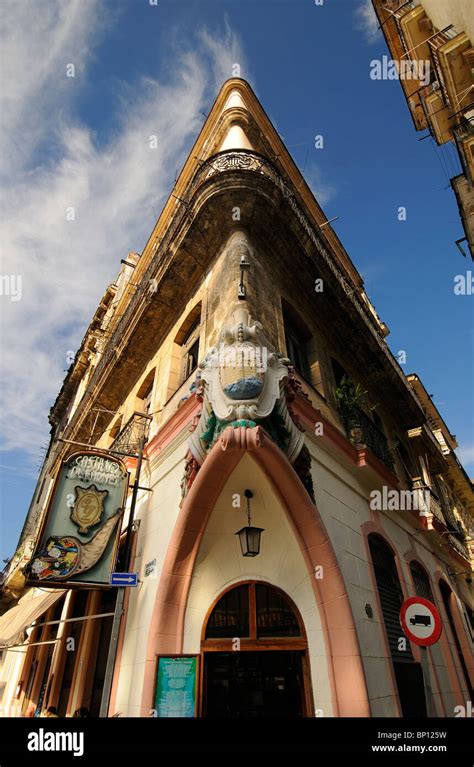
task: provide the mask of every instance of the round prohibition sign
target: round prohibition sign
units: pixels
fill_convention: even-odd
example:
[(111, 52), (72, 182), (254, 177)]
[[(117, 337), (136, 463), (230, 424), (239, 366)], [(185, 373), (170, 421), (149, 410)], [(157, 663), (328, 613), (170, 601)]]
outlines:
[(405, 635), (414, 643), (420, 646), (430, 646), (437, 642), (442, 632), (442, 621), (438, 610), (432, 602), (422, 597), (412, 597), (405, 600), (402, 605), (400, 611), (400, 622)]

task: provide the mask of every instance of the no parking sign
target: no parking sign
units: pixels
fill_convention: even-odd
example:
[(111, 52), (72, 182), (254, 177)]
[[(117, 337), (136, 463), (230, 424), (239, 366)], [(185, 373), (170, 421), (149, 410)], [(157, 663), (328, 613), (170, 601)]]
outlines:
[(405, 600), (402, 605), (400, 611), (400, 622), (405, 635), (414, 643), (420, 646), (429, 646), (435, 644), (438, 640), (442, 631), (442, 624), (439, 612), (435, 605), (430, 601), (421, 597), (412, 597)]

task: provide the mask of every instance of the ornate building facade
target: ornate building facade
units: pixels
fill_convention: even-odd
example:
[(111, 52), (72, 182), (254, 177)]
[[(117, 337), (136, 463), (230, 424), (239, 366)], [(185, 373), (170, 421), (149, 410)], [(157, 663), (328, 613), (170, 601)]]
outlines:
[[(0, 705), (9, 716), (55, 705), (63, 716), (84, 705), (95, 715), (148, 716), (161, 710), (159, 660), (189, 659), (195, 676), (185, 709), (199, 716), (408, 716), (429, 711), (448, 717), (472, 698), (472, 540), (474, 501), (472, 484), (455, 455), (456, 442), (416, 374), (406, 377), (386, 344), (387, 329), (364, 292), (364, 283), (247, 82), (234, 78), (224, 84), (142, 253), (129, 253), (116, 282), (105, 292), (51, 411), (52, 438), (16, 553), (5, 574), (0, 632), (3, 693)], [(61, 463), (79, 449), (122, 458), (129, 472), (131, 488), (122, 519), (116, 570), (138, 573), (138, 587), (126, 589), (83, 584), (53, 590), (32, 565)], [(397, 617), (404, 597), (425, 596), (436, 604), (444, 621), (441, 639), (428, 650), (432, 699), (427, 702), (418, 646), (405, 640)], [(174, 705), (168, 688), (168, 712)]]

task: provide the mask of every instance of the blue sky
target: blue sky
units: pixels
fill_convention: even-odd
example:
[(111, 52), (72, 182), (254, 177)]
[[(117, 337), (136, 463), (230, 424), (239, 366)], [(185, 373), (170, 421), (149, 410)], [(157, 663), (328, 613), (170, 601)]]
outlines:
[[(453, 244), (463, 234), (449, 180), (460, 168), (452, 147), (439, 148), (415, 131), (398, 81), (372, 81), (369, 62), (389, 54), (382, 36), (374, 26), (365, 0), (324, 0), (322, 7), (309, 0), (159, 0), (154, 7), (146, 0), (45, 0), (40, 4), (26, 0), (7, 0), (1, 31), (4, 110), (1, 127), (4, 156), (1, 167), (3, 274), (22, 274), (22, 301), (1, 297), (1, 426), (2, 430), (0, 558), (12, 555), (29, 504), (48, 431), (47, 415), (67, 368), (67, 352), (77, 348), (99, 299), (129, 251), (142, 249), (180, 168), (223, 81), (232, 75), (232, 65), (239, 62), (242, 76), (248, 79), (329, 217), (340, 216), (333, 226), (365, 280), (368, 294), (390, 329), (389, 347), (407, 352), (406, 373), (417, 372), (461, 445), (459, 453), (469, 473), (474, 474), (472, 334), (472, 296), (453, 294), (454, 277), (470, 269)], [(158, 135), (158, 151), (150, 157), (148, 136)], [(314, 149), (314, 136), (323, 135), (324, 149)], [(64, 76), (69, 63), (75, 64), (75, 78)], [(406, 207), (407, 221), (397, 220), (400, 206)], [(65, 220), (65, 210), (74, 207), (74, 221)]]

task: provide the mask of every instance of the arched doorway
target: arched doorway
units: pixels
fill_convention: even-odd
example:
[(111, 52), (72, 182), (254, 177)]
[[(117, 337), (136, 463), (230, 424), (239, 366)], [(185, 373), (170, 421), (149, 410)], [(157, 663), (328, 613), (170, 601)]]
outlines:
[(297, 609), (288, 596), (279, 589), (261, 581), (248, 581), (234, 586), (224, 592), (210, 610), (204, 623), (201, 645), (202, 700), (201, 716), (213, 718), (305, 717), (313, 715), (307, 652), (307, 642), (303, 623)]

